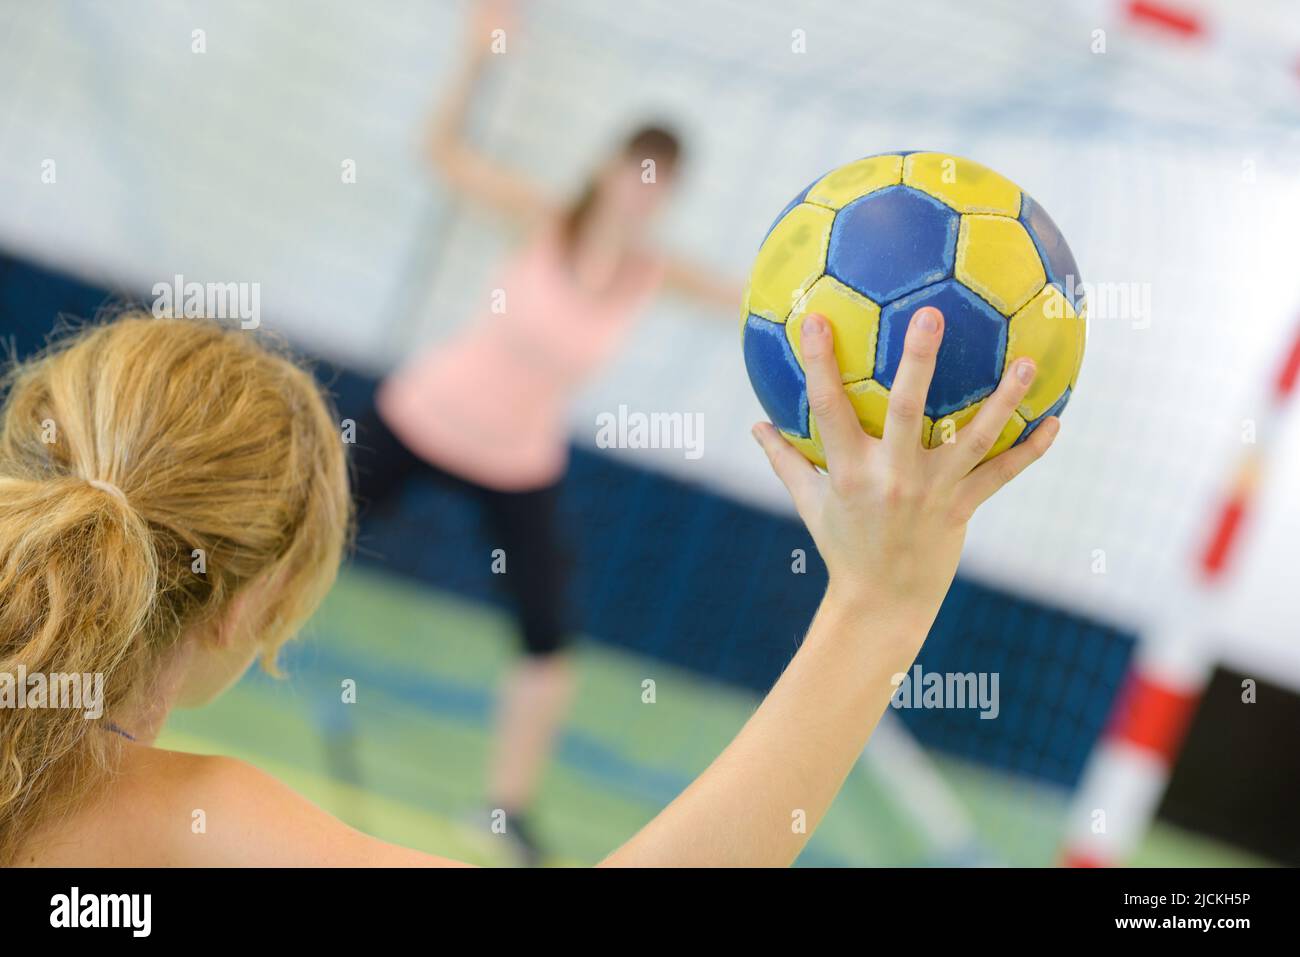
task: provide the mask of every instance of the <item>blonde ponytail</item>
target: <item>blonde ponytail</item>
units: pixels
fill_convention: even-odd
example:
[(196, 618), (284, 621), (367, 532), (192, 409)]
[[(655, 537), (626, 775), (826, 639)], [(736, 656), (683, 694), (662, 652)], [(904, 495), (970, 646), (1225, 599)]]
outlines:
[[(101, 675), (105, 716), (139, 704), (148, 697), (166, 656), (189, 628), (219, 620), (240, 588), (263, 576), (274, 576), (275, 592), (260, 623), (263, 662), (272, 667), (276, 651), (313, 611), (333, 580), (351, 520), (345, 458), (337, 424), (310, 375), (245, 332), (212, 322), (131, 315), (74, 333), (37, 358), (14, 367), (1, 383), (8, 394), (0, 418), (0, 673)], [(62, 707), (0, 708), (0, 864), (10, 863), (26, 839), (81, 804), (110, 771), (122, 742), (77, 709)]]

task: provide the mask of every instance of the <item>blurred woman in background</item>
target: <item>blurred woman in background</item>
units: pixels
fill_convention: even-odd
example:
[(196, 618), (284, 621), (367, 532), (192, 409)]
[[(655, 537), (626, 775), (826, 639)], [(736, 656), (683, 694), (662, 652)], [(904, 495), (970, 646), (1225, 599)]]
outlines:
[(682, 152), (676, 135), (661, 126), (640, 126), (595, 170), (576, 199), (566, 204), (554, 202), (535, 182), (474, 149), (463, 137), (465, 119), (487, 59), (493, 31), (513, 23), (508, 3), (481, 4), (471, 24), (468, 59), (433, 124), (429, 153), (452, 191), (502, 213), (523, 237), (517, 252), (500, 267), (492, 284), (500, 299), (449, 341), (414, 359), (383, 382), (358, 426), (358, 498), (363, 509), (390, 501), (410, 477), (422, 475), (463, 491), (480, 504), (492, 547), (504, 550), (504, 582), (515, 607), (525, 656), (504, 681), (497, 710), (495, 744), (489, 767), (488, 801), (507, 815), (507, 830), (527, 863), (537, 861), (537, 846), (526, 812), (573, 694), (565, 551), (557, 521), (558, 489), (567, 467), (569, 402), (576, 390), (605, 367), (655, 293), (666, 286), (729, 309), (739, 306), (742, 289), (719, 283), (696, 266), (667, 257), (649, 242), (648, 229), (672, 192)]

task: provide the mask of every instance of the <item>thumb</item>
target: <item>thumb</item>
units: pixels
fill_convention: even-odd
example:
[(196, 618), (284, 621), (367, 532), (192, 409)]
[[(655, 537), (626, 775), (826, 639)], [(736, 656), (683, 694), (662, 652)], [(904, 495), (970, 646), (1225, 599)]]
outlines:
[(752, 430), (752, 434), (767, 456), (772, 469), (786, 487), (797, 509), (802, 513), (804, 504), (820, 479), (820, 475), (812, 464), (797, 449), (784, 439), (776, 428), (769, 423), (757, 423)]

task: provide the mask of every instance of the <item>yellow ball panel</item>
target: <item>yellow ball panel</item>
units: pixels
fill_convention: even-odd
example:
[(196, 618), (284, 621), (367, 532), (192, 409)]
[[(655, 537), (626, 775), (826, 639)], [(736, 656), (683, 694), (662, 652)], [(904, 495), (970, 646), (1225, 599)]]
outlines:
[(856, 199), (887, 186), (900, 184), (902, 177), (903, 157), (899, 155), (890, 155), (866, 158), (845, 165), (829, 173), (809, 189), (804, 201), (837, 210)]
[(1021, 192), (1015, 184), (993, 171), (974, 161), (941, 153), (916, 153), (904, 157), (903, 183), (928, 193), (962, 213), (993, 213), (1015, 217), (1019, 215), (1021, 203)]
[(835, 213), (822, 207), (803, 203), (788, 212), (772, 230), (760, 248), (751, 275), (748, 311), (770, 321), (785, 322), (793, 306), (823, 273), (831, 228)]
[(989, 302), (1004, 315), (1011, 316), (1023, 307), (1046, 283), (1047, 279), (1039, 254), (1028, 232), (1018, 220), (996, 215), (979, 214), (962, 216), (956, 253), (955, 277)]
[(814, 425), (810, 427), (811, 438), (805, 438), (781, 431), (781, 435), (815, 465), (823, 469), (827, 468), (823, 450)]
[[(886, 419), (889, 394), (889, 390), (874, 380), (864, 380), (848, 384), (845, 388), (859, 420), (866, 432), (876, 438), (882, 438)], [(927, 416), (923, 416), (922, 432), (921, 437), (923, 441), (929, 435), (934, 422)]]
[(1070, 388), (1075, 390), (1086, 347), (1088, 325), (1087, 318), (1088, 304), (1085, 298), (1081, 303), (1081, 307), (1079, 311), (1078, 346), (1078, 353), (1075, 368), (1070, 383)]
[(843, 381), (848, 382), (869, 377), (874, 369), (880, 306), (826, 274), (816, 281), (795, 307), (785, 328), (794, 354), (802, 367), (803, 360), (800, 345), (803, 317), (809, 313), (820, 313), (828, 319), (834, 331), (835, 350)]
[[(956, 412), (935, 421), (926, 443), (928, 448), (936, 448), (948, 442), (955, 441), (960, 431), (972, 421), (986, 400), (981, 400)], [(993, 446), (982, 461), (987, 461), (993, 457), (1011, 447), (1026, 427), (1026, 420), (1018, 413), (1013, 413)]]
[(849, 384), (846, 388), (846, 392), (865, 431), (877, 438), (882, 438), (888, 400), (888, 390), (875, 380), (864, 380)]
[(1078, 317), (1067, 299), (1055, 286), (1047, 286), (1010, 319), (1004, 372), (1017, 358), (1031, 356), (1038, 366), (1036, 378), (1017, 410), (1025, 419), (1031, 421), (1040, 417), (1062, 396), (1076, 374), (1081, 358), (1083, 320)]

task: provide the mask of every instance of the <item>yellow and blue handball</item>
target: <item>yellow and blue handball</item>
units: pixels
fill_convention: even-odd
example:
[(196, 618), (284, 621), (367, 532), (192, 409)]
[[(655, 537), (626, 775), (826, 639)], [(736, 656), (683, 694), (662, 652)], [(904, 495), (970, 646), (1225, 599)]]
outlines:
[(1075, 387), (1086, 339), (1086, 306), (1074, 257), (1048, 213), (1012, 182), (978, 163), (943, 153), (913, 152), (870, 156), (833, 170), (800, 192), (779, 215), (762, 242), (750, 278), (742, 314), (744, 358), (751, 383), (771, 422), (810, 460), (824, 467), (822, 446), (809, 411), (800, 348), (800, 324), (807, 313), (824, 314), (834, 329), (836, 353), (847, 393), (866, 432), (881, 437), (889, 394), (911, 315), (922, 306), (936, 306), (945, 316), (945, 332), (925, 410), (923, 441), (930, 448), (951, 440), (973, 417), (1015, 359), (1030, 355), (1039, 367), (1035, 381), (992, 450), (990, 457), (1027, 438), (1045, 417), (1061, 414)]

